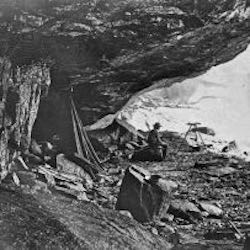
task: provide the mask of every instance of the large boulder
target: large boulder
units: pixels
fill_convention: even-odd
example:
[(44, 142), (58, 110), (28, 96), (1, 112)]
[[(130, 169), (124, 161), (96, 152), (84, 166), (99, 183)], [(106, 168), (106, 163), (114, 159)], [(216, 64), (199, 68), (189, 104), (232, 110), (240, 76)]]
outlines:
[[(128, 210), (136, 220), (141, 222), (145, 222), (153, 220), (155, 216), (159, 216), (168, 209), (170, 202), (170, 196), (172, 189), (176, 187), (176, 184), (172, 182), (166, 183), (166, 181), (162, 181), (158, 175), (157, 177), (153, 176), (147, 171), (137, 166), (133, 165), (126, 170), (125, 175), (123, 179), (120, 191), (116, 205), (116, 210)], [(160, 183), (160, 185), (157, 184)]]

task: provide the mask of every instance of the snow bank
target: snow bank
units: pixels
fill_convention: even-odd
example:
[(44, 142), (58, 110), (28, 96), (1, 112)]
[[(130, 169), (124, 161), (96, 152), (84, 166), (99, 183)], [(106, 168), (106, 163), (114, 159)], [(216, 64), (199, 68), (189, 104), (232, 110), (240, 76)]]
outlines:
[(182, 133), (186, 132), (188, 128), (187, 122), (199, 122), (204, 126), (212, 128), (216, 133), (216, 140), (223, 140), (230, 141), (235, 140), (241, 151), (247, 151), (250, 155), (250, 45), (247, 49), (232, 60), (226, 63), (214, 67), (201, 76), (175, 83), (169, 87), (152, 90), (141, 95), (132, 103), (121, 111), (119, 116), (126, 120), (138, 129), (147, 130), (158, 120), (163, 126), (162, 130), (167, 130)]

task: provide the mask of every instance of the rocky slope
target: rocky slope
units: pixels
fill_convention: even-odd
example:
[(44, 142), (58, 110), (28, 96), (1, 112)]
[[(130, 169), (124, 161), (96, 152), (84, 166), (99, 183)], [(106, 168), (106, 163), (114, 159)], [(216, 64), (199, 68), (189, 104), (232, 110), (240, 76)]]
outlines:
[[(16, 187), (7, 178), (1, 188), (1, 200), (0, 204), (1, 216), (0, 247), (23, 248), (39, 248), (41, 243), (47, 248), (92, 249), (191, 249), (231, 249), (238, 250), (242, 249), (244, 242), (244, 234), (249, 232), (249, 164), (236, 158), (230, 158), (205, 152), (193, 152), (181, 138), (165, 133), (164, 138), (169, 144), (169, 154), (163, 162), (136, 162), (137, 166), (146, 169), (156, 176), (162, 176), (167, 183), (172, 180), (176, 185), (175, 190), (171, 192), (170, 206), (163, 210), (153, 221), (141, 223), (136, 222), (128, 211), (115, 211), (115, 206), (124, 175), (124, 170), (132, 165), (128, 160), (115, 159), (102, 165), (107, 170), (100, 175), (100, 179), (94, 184), (93, 189), (85, 189), (86, 195), (83, 199), (77, 200), (63, 192), (59, 192), (49, 178), (40, 178), (36, 170), (38, 166), (33, 166), (30, 172), (18, 169), (17, 173), (20, 179), (20, 187)], [(134, 186), (132, 182), (134, 192), (139, 193), (140, 186)], [(142, 202), (147, 207), (146, 202)]]
[(35, 193), (35, 195), (28, 194), (18, 191), (11, 191), (1, 187), (1, 198), (0, 207), (1, 215), (0, 246), (3, 250), (7, 248), (16, 249), (98, 249), (170, 249), (171, 245), (165, 240), (159, 236), (154, 235), (137, 222), (115, 211), (104, 209), (92, 203), (75, 201), (66, 197), (56, 194), (51, 195), (47, 192), (40, 191)]

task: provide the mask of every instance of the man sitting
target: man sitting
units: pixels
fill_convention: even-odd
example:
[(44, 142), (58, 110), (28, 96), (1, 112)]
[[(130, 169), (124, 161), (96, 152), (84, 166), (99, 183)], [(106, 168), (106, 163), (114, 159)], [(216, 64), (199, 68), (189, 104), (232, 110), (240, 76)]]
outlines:
[(152, 159), (152, 160), (161, 161), (165, 158), (167, 150), (167, 145), (160, 137), (159, 132), (161, 125), (159, 122), (156, 122), (153, 127), (153, 130), (151, 130), (148, 136), (148, 140), (147, 141), (149, 146)]

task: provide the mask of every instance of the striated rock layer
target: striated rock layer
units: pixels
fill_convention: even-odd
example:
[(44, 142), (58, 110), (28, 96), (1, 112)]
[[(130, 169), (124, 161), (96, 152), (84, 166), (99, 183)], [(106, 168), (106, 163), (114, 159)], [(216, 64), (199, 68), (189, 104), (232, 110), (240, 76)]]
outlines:
[(42, 93), (47, 89), (50, 84), (50, 77), (49, 70), (44, 63), (39, 63), (28, 66), (18, 67), (13, 68), (9, 60), (5, 58), (0, 58), (0, 88), (1, 94), (0, 107), (1, 129), (0, 141), (1, 179), (7, 174), (11, 167), (12, 160), (17, 156), (17, 151), (28, 149), (30, 143), (32, 130), (37, 114)]

